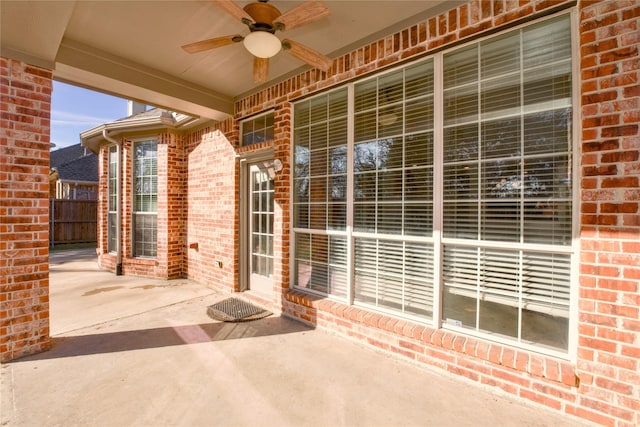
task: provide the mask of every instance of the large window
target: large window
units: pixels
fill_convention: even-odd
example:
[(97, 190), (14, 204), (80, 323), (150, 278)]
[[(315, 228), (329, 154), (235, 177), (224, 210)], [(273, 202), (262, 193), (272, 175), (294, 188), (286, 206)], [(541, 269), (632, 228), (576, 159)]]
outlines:
[(428, 60), (355, 85), (354, 98), (353, 192), (354, 266), (355, 302), (403, 313), (431, 316), (433, 301), (433, 192), (433, 60)]
[(134, 203), (134, 255), (144, 257), (155, 257), (157, 252), (157, 141), (152, 140), (134, 143), (134, 186), (135, 190)]
[(444, 113), (443, 206), (443, 321), (469, 329), (495, 334), (525, 342), (567, 349), (570, 256), (572, 203), (571, 177), (572, 147), (570, 136), (572, 107), (571, 54), (570, 29), (568, 19), (560, 19), (509, 33), (444, 55), (443, 88)]
[(565, 15), (442, 53), (415, 63), (298, 103), (294, 107), (294, 286), (360, 305), (446, 327), (554, 353), (567, 353), (572, 251), (572, 71), (570, 18)]
[(118, 214), (118, 166), (118, 147), (114, 145), (108, 148), (108, 173), (107, 184), (108, 188), (107, 209), (107, 244), (109, 252), (117, 252), (118, 224), (117, 220)]
[(294, 157), (294, 210), (294, 226), (301, 230), (296, 235), (295, 275), (298, 286), (337, 296), (346, 297), (347, 275), (347, 244), (346, 240), (347, 194), (347, 89), (342, 89), (297, 104), (294, 127), (295, 148)]

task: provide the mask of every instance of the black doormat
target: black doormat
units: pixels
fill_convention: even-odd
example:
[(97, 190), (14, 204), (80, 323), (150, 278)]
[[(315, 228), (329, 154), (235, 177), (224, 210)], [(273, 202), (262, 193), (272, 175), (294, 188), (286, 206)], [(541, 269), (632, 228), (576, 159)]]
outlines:
[(207, 311), (208, 316), (216, 320), (227, 322), (241, 322), (255, 320), (266, 317), (272, 314), (271, 312), (267, 310), (237, 298), (229, 298), (218, 302), (210, 306), (208, 306)]

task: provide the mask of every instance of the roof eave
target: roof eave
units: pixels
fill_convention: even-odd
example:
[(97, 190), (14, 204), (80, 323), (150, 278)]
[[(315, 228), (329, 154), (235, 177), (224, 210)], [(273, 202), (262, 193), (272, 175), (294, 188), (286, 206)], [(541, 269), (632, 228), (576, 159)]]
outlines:
[(205, 120), (200, 118), (177, 113), (163, 112), (160, 116), (132, 118), (105, 123), (81, 133), (80, 134), (81, 145), (98, 155), (100, 146), (103, 142), (107, 142), (103, 135), (105, 131), (110, 137), (114, 137), (133, 132), (148, 131), (166, 129), (177, 129), (190, 127)]

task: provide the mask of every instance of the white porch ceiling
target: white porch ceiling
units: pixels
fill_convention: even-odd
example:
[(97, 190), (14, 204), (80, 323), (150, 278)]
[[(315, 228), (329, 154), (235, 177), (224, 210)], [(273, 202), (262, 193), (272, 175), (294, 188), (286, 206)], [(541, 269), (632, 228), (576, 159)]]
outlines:
[[(203, 117), (219, 120), (233, 113), (233, 100), (258, 88), (253, 82), (252, 57), (240, 43), (197, 54), (187, 54), (179, 47), (188, 43), (219, 36), (248, 33), (248, 28), (220, 9), (212, 1), (24, 1), (1, 0), (0, 5), (0, 46), (2, 55), (54, 70), (54, 78), (111, 94)], [(458, 5), (462, 1), (426, 0), (403, 1), (339, 0), (324, 0), (331, 11), (330, 16), (307, 25), (277, 34), (304, 44), (332, 58), (363, 44), (399, 30)], [(284, 52), (271, 59), (268, 85), (307, 68), (305, 64)], [(273, 0), (271, 4), (283, 12), (297, 5), (301, 1)], [(236, 1), (242, 7), (250, 1)]]

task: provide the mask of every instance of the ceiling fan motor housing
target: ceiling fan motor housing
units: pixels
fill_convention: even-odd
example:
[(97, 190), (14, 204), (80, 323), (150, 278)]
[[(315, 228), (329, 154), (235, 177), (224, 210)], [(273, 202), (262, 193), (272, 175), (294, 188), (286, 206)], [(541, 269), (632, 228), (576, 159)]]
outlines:
[(243, 9), (254, 19), (255, 23), (249, 25), (251, 31), (265, 31), (273, 33), (278, 29), (273, 26), (273, 21), (282, 15), (276, 7), (264, 2), (248, 3)]

